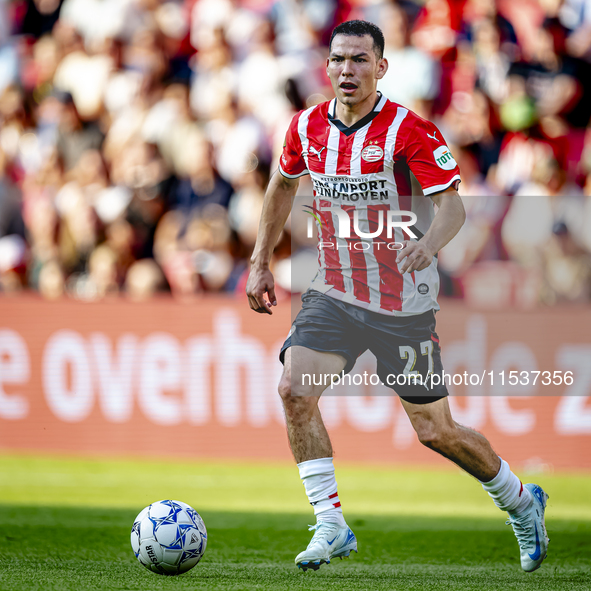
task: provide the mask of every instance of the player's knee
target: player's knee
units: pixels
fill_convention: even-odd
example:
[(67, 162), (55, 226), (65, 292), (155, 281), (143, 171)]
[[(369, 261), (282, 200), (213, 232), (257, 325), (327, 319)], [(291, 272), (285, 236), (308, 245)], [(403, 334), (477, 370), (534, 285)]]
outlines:
[(279, 394), (284, 404), (289, 403), (293, 397), (293, 390), (291, 380), (287, 379), (282, 379), (279, 384), (278, 389)]
[(310, 392), (305, 388), (294, 385), (291, 379), (282, 378), (279, 384), (278, 390), (285, 409), (287, 413), (296, 412), (300, 413), (308, 409), (313, 409), (317, 402), (316, 398), (312, 396), (312, 392)]
[(436, 430), (430, 426), (422, 426), (416, 429), (417, 436), (421, 444), (429, 448), (433, 449), (437, 449), (437, 447), (440, 442), (440, 438)]
[(290, 397), (291, 396), (291, 392), (292, 390), (290, 381), (282, 379), (279, 384), (278, 387), (278, 392), (280, 396), (283, 401)]

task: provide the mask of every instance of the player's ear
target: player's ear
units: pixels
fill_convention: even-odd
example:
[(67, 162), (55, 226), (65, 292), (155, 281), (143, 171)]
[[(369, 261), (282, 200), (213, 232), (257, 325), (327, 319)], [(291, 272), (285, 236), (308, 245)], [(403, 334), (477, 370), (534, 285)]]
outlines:
[(379, 79), (383, 78), (387, 71), (389, 66), (388, 62), (386, 58), (382, 58), (377, 62), (377, 67), (376, 78)]

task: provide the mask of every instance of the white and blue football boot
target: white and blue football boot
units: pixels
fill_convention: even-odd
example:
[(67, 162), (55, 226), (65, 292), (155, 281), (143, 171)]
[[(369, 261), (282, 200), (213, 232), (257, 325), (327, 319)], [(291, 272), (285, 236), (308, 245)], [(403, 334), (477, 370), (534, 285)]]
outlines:
[(318, 570), (323, 563), (329, 564), (332, 558), (348, 558), (351, 551), (357, 552), (357, 541), (355, 536), (351, 529), (346, 525), (342, 527), (337, 524), (320, 521), (315, 525), (309, 527), (309, 531), (316, 530), (307, 548), (296, 557), (295, 562), (298, 567), (304, 571), (308, 569)]
[(522, 569), (527, 572), (532, 572), (540, 567), (547, 554), (549, 539), (547, 535), (544, 516), (548, 495), (537, 485), (529, 483), (523, 486), (531, 493), (532, 501), (528, 508), (517, 516), (510, 516), (506, 523), (511, 524), (518, 541), (520, 549), (520, 556)]

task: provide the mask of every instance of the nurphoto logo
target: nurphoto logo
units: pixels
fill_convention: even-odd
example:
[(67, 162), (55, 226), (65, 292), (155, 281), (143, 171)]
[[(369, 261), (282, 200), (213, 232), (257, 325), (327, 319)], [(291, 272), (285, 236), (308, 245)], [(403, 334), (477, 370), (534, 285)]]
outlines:
[[(354, 209), (352, 221), (348, 212), (339, 207), (322, 207), (318, 209), (312, 206), (304, 206), (310, 216), (307, 225), (307, 238), (313, 238), (313, 219), (317, 222), (324, 238), (328, 238), (324, 232), (329, 231), (329, 240), (320, 240), (318, 246), (319, 250), (346, 248), (350, 250), (369, 250), (372, 246), (371, 240), (382, 236), (385, 226), (387, 239), (392, 240), (394, 236), (394, 230), (399, 227), (408, 239), (418, 239), (412, 228), (417, 222), (417, 215), (410, 211), (376, 210), (377, 218), (377, 227), (372, 231), (365, 231), (360, 228), (361, 224), (368, 225), (367, 218), (360, 220), (360, 212), (364, 213), (369, 210), (361, 209)], [(401, 250), (405, 245), (400, 242), (390, 242), (374, 241), (373, 245), (374, 249), (383, 247), (392, 250)], [(327, 230), (327, 220), (330, 220), (331, 228)], [(341, 242), (331, 239), (342, 239)], [(350, 227), (353, 220), (353, 228)], [(334, 232), (331, 231), (334, 224)], [(337, 224), (333, 223), (336, 218)], [(360, 240), (355, 240), (356, 236)]]

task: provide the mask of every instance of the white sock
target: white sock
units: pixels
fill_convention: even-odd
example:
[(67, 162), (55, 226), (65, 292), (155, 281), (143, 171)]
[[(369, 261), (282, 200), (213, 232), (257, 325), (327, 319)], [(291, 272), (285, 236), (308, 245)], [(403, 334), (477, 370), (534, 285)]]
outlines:
[(303, 483), (310, 503), (313, 507), (318, 522), (322, 521), (339, 524), (341, 527), (346, 525), (342, 512), (341, 504), (339, 500), (335, 475), (335, 471), (332, 457), (323, 458), (306, 461), (298, 464), (300, 476)]
[(516, 515), (527, 509), (531, 501), (531, 493), (524, 487), (520, 480), (511, 470), (509, 466), (505, 461), (501, 459), (501, 466), (496, 476), (490, 482), (481, 482), (482, 486), (492, 499), (497, 507), (514, 515)]

